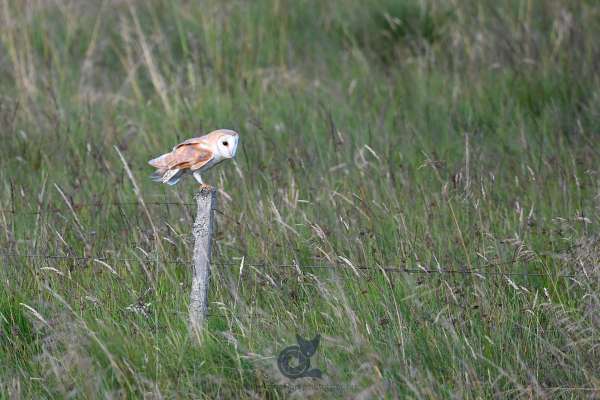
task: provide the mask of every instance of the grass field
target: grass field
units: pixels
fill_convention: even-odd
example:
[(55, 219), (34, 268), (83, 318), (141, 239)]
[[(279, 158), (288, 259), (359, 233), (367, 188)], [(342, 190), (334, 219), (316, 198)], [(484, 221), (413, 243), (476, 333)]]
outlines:
[[(600, 398), (600, 74), (600, 3), (590, 0), (504, 1), (366, 0), (148, 1), (0, 0), (0, 398), (273, 398)], [(148, 161), (185, 138), (220, 128), (239, 130), (242, 140), (237, 159), (211, 170), (204, 179), (219, 188), (218, 229), (214, 242), (208, 327), (200, 343), (187, 327), (195, 185), (190, 178), (173, 188), (151, 182)], [(287, 380), (276, 368), (277, 353), (295, 342), (296, 332), (306, 338), (323, 336), (311, 364), (323, 371), (323, 379)], [(413, 273), (392, 272), (379, 267), (410, 269)]]

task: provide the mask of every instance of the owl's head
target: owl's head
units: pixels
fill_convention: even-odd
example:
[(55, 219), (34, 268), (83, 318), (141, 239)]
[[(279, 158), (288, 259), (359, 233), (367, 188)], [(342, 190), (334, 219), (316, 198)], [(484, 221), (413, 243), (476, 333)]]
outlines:
[(239, 134), (232, 130), (225, 129), (221, 129), (216, 131), (211, 132), (210, 135), (214, 137), (215, 141), (213, 142), (215, 147), (214, 152), (215, 150), (216, 155), (222, 158), (231, 158), (235, 157), (239, 140)]

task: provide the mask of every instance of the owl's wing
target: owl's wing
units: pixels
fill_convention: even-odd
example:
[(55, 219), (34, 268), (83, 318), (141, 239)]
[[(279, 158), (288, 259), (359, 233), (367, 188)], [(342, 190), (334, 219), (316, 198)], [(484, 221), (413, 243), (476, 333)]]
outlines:
[(200, 168), (210, 162), (214, 157), (213, 152), (201, 146), (202, 141), (198, 141), (199, 137), (194, 139), (190, 139), (176, 146), (171, 153), (169, 158), (168, 169), (190, 169), (195, 170)]
[(173, 152), (174, 151), (179, 148), (188, 145), (199, 144), (206, 143), (206, 135), (203, 135), (205, 136), (191, 138), (186, 140), (183, 142), (177, 145), (173, 148)]

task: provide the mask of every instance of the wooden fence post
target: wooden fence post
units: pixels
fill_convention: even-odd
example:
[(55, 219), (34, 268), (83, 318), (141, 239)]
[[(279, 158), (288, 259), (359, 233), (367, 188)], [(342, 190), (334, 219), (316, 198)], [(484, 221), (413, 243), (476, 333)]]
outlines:
[(208, 303), (208, 293), (210, 277), (211, 243), (214, 225), (214, 210), (216, 207), (216, 188), (204, 186), (195, 196), (197, 204), (197, 213), (193, 228), (193, 233), (195, 242), (193, 256), (193, 273), (190, 299), (189, 314), (191, 329), (197, 333), (201, 332), (207, 315)]

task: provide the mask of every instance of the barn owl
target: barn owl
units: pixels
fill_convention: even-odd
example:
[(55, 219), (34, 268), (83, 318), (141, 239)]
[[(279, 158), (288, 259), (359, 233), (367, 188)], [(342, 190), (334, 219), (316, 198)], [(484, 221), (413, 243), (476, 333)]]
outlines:
[(162, 155), (149, 161), (149, 164), (157, 169), (151, 177), (154, 181), (175, 185), (186, 173), (192, 173), (195, 179), (204, 186), (202, 179), (200, 174), (224, 160), (233, 158), (236, 154), (239, 138), (239, 134), (232, 130), (220, 129), (203, 136), (189, 139), (175, 146), (171, 152)]

